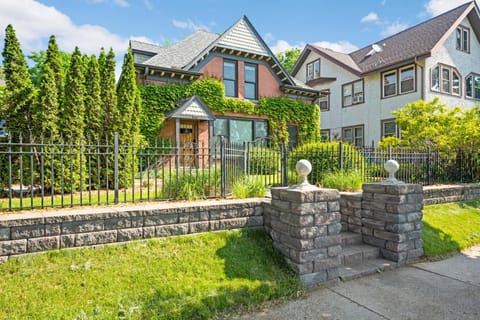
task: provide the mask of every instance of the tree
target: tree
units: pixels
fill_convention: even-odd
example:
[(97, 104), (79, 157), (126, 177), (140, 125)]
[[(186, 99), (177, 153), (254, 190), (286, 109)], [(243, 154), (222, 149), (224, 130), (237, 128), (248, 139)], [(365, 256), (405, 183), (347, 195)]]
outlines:
[(85, 93), (84, 67), (81, 53), (78, 47), (76, 46), (71, 58), (71, 63), (67, 74), (60, 113), (60, 131), (64, 137), (70, 138), (74, 141), (82, 140), (84, 136), (84, 130), (85, 124), (84, 120), (85, 108), (85, 103), (84, 99)]
[(22, 134), (25, 138), (30, 135), (32, 127), (32, 118), (31, 113), (35, 90), (29, 75), (25, 58), (12, 25), (6, 26), (5, 43), (3, 53), (3, 63), (6, 82), (6, 92), (4, 98), (4, 102), (1, 110), (4, 118), (7, 122), (7, 129), (14, 134)]
[(94, 142), (96, 142), (100, 139), (103, 125), (103, 113), (101, 96), (100, 75), (98, 61), (95, 55), (92, 55), (88, 60), (85, 76), (85, 85), (87, 89), (85, 96), (85, 137)]
[(33, 125), (33, 135), (36, 137), (44, 136), (45, 137), (56, 137), (58, 132), (57, 128), (59, 104), (56, 81), (54, 71), (50, 68), (49, 64), (45, 63), (42, 68), (42, 78), (36, 100), (34, 104), (32, 115)]
[(115, 56), (113, 51), (111, 48), (107, 55), (102, 47), (99, 59), (100, 81), (101, 93), (102, 107), (104, 115), (102, 136), (110, 140), (112, 139), (114, 130), (113, 125), (117, 110), (116, 84), (115, 77)]
[(297, 48), (292, 48), (294, 49), (285, 50), (287, 51), (277, 53), (276, 56), (279, 61), (286, 71), (287, 73), (291, 72), (294, 65), (300, 56), (301, 50)]
[(5, 80), (5, 77), (4, 70), (3, 66), (0, 65), (0, 80)]
[(122, 138), (130, 140), (138, 135), (139, 131), (139, 120), (141, 109), (141, 99), (139, 90), (136, 83), (136, 76), (133, 55), (129, 48), (128, 51), (125, 55), (121, 73), (117, 89), (117, 111), (114, 126), (114, 130), (119, 133)]
[(443, 103), (442, 105), (437, 97), (431, 101), (427, 101), (421, 100), (407, 104), (404, 108), (394, 111), (393, 114), (397, 116), (396, 121), (401, 130), (402, 136), (401, 142), (407, 145), (420, 148), (429, 147), (444, 150), (452, 149), (460, 139), (459, 134), (459, 128), (463, 126), (464, 110), (458, 107), (452, 108), (447, 108)]
[(63, 87), (64, 78), (68, 70), (70, 64), (71, 54), (59, 50), (54, 36), (52, 35), (50, 38), (47, 51), (41, 50), (37, 52), (35, 51), (28, 55), (28, 58), (34, 62), (34, 66), (29, 68), (29, 73), (33, 83), (35, 87), (39, 87), (41, 79), (42, 67), (44, 63), (48, 60), (52, 69), (56, 75), (58, 89), (60, 97), (62, 96), (62, 91), (60, 87)]

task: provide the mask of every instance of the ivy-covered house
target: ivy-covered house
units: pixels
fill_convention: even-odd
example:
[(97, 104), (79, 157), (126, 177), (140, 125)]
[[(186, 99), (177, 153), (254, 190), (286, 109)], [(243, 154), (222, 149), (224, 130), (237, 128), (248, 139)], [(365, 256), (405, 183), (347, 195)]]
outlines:
[(147, 122), (156, 119), (145, 131), (154, 130), (152, 134), (172, 140), (179, 144), (187, 142), (195, 142), (202, 145), (210, 145), (222, 135), (228, 142), (245, 142), (269, 136), (281, 141), (288, 141), (293, 144), (303, 140), (311, 140), (319, 135), (319, 109), (314, 103), (319, 96), (320, 92), (301, 84), (284, 70), (275, 56), (247, 18), (243, 16), (234, 24), (222, 33), (218, 34), (199, 30), (173, 46), (167, 47), (131, 40), (130, 46), (134, 56), (137, 73), (137, 82), (140, 86), (144, 101), (144, 112)]

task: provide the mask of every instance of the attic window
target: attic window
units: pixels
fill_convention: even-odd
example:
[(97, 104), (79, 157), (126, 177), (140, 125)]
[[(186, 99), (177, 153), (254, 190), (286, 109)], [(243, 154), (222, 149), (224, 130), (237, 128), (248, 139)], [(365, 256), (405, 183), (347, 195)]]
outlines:
[(306, 69), (306, 80), (308, 81), (319, 78), (320, 76), (320, 59), (318, 59), (314, 61), (307, 64)]
[(469, 52), (470, 44), (469, 46), (470, 30), (467, 28), (462, 26), (458, 26), (456, 30), (456, 49), (462, 51), (469, 53)]

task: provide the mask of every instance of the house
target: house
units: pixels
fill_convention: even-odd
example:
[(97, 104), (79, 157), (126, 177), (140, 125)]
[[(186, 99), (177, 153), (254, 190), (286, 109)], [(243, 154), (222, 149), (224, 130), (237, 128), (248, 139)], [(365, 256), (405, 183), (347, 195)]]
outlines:
[(464, 108), (470, 108), (479, 102), (480, 98), (480, 33), (479, 9), (473, 0), (431, 19), (349, 54), (337, 52), (309, 44), (303, 50), (291, 73), (296, 78), (313, 88), (323, 92), (328, 91), (329, 95), (321, 98), (318, 102), (321, 108), (321, 132), (325, 139), (341, 139), (357, 146), (376, 144), (383, 136), (400, 135), (392, 112), (418, 99), (430, 100), (438, 96), (441, 102), (449, 106), (460, 106)]
[[(256, 103), (263, 97), (286, 97), (312, 103), (319, 97), (318, 91), (298, 83), (283, 68), (246, 16), (242, 16), (236, 23), (220, 34), (199, 30), (173, 46), (167, 47), (131, 40), (130, 45), (134, 58), (138, 84), (148, 84), (163, 85), (173, 83), (189, 83), (198, 79), (213, 77), (222, 81), (225, 87), (225, 96), (241, 100), (247, 100)], [(190, 97), (179, 102), (178, 107), (165, 115), (165, 122), (160, 136), (173, 139), (177, 144), (194, 141), (199, 144), (209, 145), (217, 137), (224, 136), (229, 142), (244, 142), (269, 136), (269, 129), (266, 117), (230, 112), (223, 113), (213, 112), (199, 97)], [(289, 126), (290, 138), (294, 140), (298, 124)]]

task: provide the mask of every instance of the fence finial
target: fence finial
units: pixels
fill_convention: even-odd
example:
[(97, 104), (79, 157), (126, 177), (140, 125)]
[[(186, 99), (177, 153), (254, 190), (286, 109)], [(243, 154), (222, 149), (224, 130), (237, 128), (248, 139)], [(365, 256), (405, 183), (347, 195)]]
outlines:
[(311, 163), (307, 160), (306, 159), (302, 159), (297, 162), (296, 166), (296, 170), (299, 175), (301, 179), (300, 183), (298, 185), (294, 186), (295, 188), (304, 189), (316, 189), (317, 187), (312, 185), (309, 183), (307, 178), (308, 174), (312, 171), (312, 167)]
[(395, 174), (398, 170), (399, 169), (399, 165), (397, 161), (391, 159), (387, 161), (386, 162), (384, 165), (385, 170), (389, 173), (389, 177), (384, 181), (384, 183), (397, 184), (403, 184), (403, 182), (398, 180), (395, 178)]

